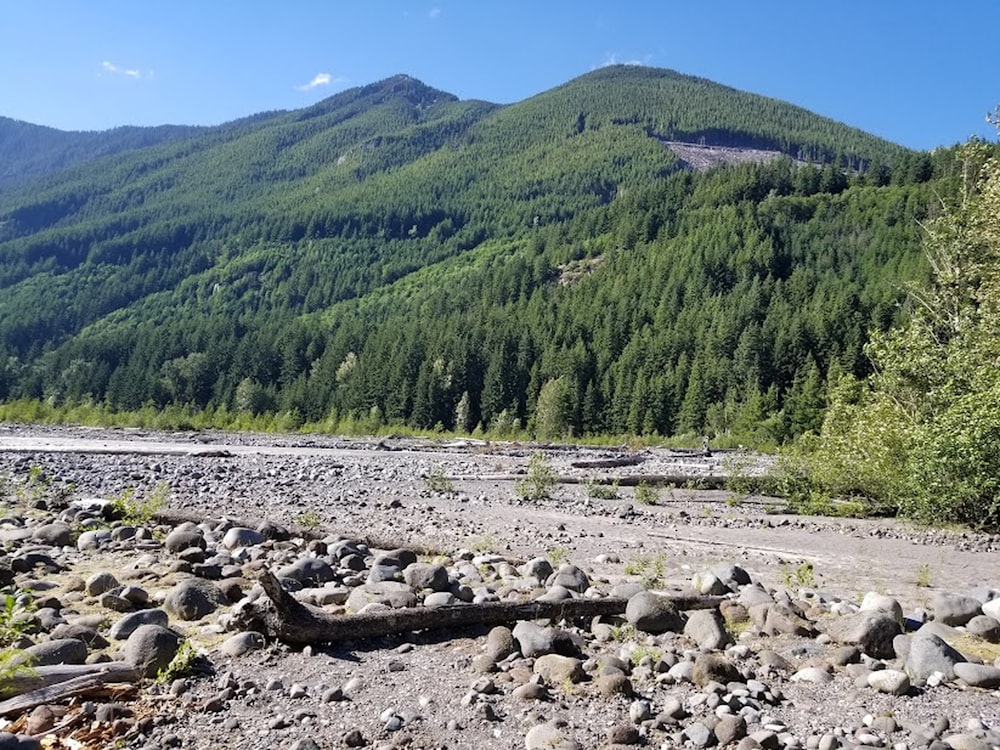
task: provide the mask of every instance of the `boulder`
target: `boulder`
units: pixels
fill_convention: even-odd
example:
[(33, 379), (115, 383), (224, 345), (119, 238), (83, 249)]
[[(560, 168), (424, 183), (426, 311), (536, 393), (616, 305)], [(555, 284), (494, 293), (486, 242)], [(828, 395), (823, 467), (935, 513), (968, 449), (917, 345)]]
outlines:
[(685, 617), (667, 597), (647, 591), (642, 591), (629, 599), (626, 605), (625, 617), (627, 621), (640, 631), (653, 634), (668, 632), (683, 632), (685, 624)]
[(180, 638), (176, 633), (159, 625), (141, 625), (133, 631), (126, 641), (123, 651), (124, 659), (136, 668), (146, 677), (155, 677), (159, 671), (168, 667), (180, 647)]
[(167, 611), (182, 620), (197, 620), (214, 612), (218, 607), (226, 605), (228, 601), (222, 591), (213, 582), (200, 578), (191, 578), (179, 582), (168, 593), (164, 602), (164, 606)]

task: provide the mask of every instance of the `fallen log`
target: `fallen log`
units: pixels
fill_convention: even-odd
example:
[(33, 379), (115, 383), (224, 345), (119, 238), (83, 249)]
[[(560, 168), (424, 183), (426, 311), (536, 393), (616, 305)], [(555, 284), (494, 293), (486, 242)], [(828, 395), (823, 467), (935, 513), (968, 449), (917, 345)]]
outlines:
[(94, 694), (110, 683), (137, 683), (141, 676), (133, 666), (124, 662), (109, 662), (95, 665), (63, 665), (41, 666), (15, 674), (4, 680), (2, 693), (15, 696), (0, 702), (0, 716), (16, 714), (43, 704), (57, 701), (74, 696)]
[[(268, 570), (259, 579), (267, 596), (246, 605), (236, 614), (240, 626), (258, 630), (270, 637), (292, 644), (332, 643), (347, 640), (360, 640), (420, 630), (456, 629), (474, 626), (493, 626), (525, 620), (547, 619), (554, 620), (620, 615), (624, 613), (627, 602), (625, 598), (580, 598), (555, 601), (500, 602), (392, 609), (353, 615), (333, 614), (296, 600)], [(724, 597), (692, 595), (670, 595), (670, 599), (680, 610), (717, 608)]]
[(647, 460), (648, 456), (639, 454), (616, 458), (595, 459), (572, 461), (570, 465), (574, 468), (581, 469), (595, 469), (614, 468), (638, 465)]

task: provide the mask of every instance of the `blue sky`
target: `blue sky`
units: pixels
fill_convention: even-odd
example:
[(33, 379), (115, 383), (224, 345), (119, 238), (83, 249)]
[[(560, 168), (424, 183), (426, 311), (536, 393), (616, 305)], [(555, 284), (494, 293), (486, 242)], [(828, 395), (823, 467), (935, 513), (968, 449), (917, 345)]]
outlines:
[(215, 124), (262, 111), (302, 107), (343, 90), (403, 72), (460, 97), (508, 103), (527, 98), (610, 62), (636, 63), (675, 70), (788, 101), (910, 147), (927, 149), (963, 141), (972, 134), (996, 137), (984, 116), (1000, 103), (996, 42), (1000, 29), (1000, 1), (972, 0), (962, 3), (891, 0), (821, 2), (768, 0), (712, 2), (557, 0), (337, 1), (187, 0), (0, 0), (0, 115), (68, 130), (98, 130), (120, 125)]

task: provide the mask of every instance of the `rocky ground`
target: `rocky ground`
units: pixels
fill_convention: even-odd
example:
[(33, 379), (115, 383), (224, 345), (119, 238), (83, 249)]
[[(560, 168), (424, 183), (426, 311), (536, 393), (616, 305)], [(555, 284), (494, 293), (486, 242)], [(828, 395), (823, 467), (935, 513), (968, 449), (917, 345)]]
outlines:
[[(36, 678), (66, 662), (143, 673), (99, 690), (89, 681), (77, 697), (0, 704), (8, 722), (1, 747), (237, 747), (590, 748), (623, 746), (781, 748), (1000, 746), (1000, 631), (995, 562), (1000, 539), (967, 531), (918, 529), (894, 522), (789, 516), (775, 499), (741, 496), (739, 479), (763, 468), (760, 456), (396, 439), (369, 440), (217, 434), (178, 434), (0, 426), (1, 581), (13, 595), (0, 618), (0, 632), (15, 659), (32, 656)], [(596, 606), (621, 601), (620, 614), (417, 631), (315, 644), (290, 644), (253, 630), (273, 608), (259, 582), (270, 571), (293, 596), (325, 613), (362, 611), (378, 622), (399, 606), (438, 607), (488, 608), (490, 602), (583, 600)], [(559, 481), (547, 499), (523, 500), (529, 460), (538, 453)], [(703, 594), (702, 609), (677, 610), (671, 596)], [(27, 674), (6, 664), (6, 696)], [(714, 487), (726, 474), (734, 478), (717, 490), (695, 490), (692, 478)], [(651, 493), (655, 481), (674, 481)]]

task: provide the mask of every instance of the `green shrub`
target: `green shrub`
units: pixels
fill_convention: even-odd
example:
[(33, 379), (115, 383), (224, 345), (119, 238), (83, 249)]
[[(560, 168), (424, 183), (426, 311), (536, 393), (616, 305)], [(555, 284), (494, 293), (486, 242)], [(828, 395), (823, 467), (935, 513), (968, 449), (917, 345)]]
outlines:
[(542, 453), (535, 453), (530, 457), (526, 475), (515, 483), (515, 491), (522, 500), (533, 502), (551, 498), (553, 491), (558, 484), (558, 477), (551, 466)]

